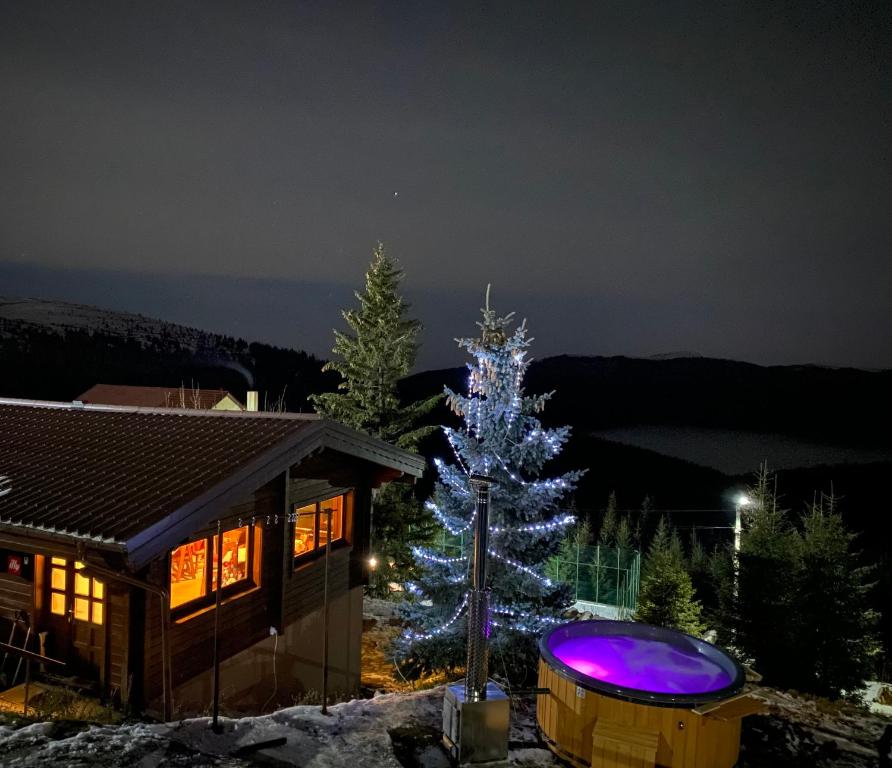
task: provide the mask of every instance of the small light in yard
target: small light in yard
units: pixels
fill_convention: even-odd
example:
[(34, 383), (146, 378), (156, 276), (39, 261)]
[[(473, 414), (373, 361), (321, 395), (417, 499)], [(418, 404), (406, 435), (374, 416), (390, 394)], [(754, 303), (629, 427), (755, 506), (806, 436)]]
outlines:
[(368, 562), (369, 568), (373, 570), (377, 568), (378, 562), (376, 557), (372, 556), (368, 558)]
[(739, 494), (736, 499), (735, 502), (738, 507), (743, 507), (748, 506), (753, 503), (750, 498), (745, 494)]

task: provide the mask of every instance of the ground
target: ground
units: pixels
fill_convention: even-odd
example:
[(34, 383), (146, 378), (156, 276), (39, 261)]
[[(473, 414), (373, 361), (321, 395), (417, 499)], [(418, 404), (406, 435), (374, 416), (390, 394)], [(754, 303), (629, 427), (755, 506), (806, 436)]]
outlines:
[[(208, 717), (174, 723), (105, 725), (69, 721), (32, 723), (8, 714), (0, 727), (0, 766), (7, 768), (78, 768), (212, 766), (231, 768), (250, 765), (297, 766), (308, 768), (445, 768), (449, 762), (440, 744), (443, 686), (413, 691), (408, 683), (392, 683), (388, 666), (393, 667), (386, 652), (386, 638), (399, 629), (390, 619), (387, 605), (372, 605), (367, 613), (364, 656), (369, 656), (369, 677), (363, 680), (367, 689), (395, 686), (401, 690), (330, 706), (328, 715), (321, 714), (319, 706), (305, 705), (290, 707), (266, 716), (222, 720), (223, 732), (213, 734)], [(745, 718), (740, 768), (877, 768), (878, 744), (886, 727), (892, 735), (892, 718), (849, 705), (838, 705), (763, 688), (768, 714)], [(555, 766), (560, 764), (538, 739), (532, 698), (521, 698), (513, 703), (508, 762), (502, 765), (524, 768)]]

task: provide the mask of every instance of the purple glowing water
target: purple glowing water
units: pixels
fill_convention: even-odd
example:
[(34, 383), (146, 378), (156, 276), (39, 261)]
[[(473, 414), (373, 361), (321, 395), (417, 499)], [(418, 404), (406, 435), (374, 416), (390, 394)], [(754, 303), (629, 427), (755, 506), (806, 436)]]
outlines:
[(560, 640), (554, 637), (551, 650), (555, 657), (571, 668), (589, 677), (625, 688), (664, 694), (696, 694), (707, 693), (727, 687), (734, 680), (731, 673), (693, 648), (680, 647), (660, 640), (622, 635), (572, 637)]

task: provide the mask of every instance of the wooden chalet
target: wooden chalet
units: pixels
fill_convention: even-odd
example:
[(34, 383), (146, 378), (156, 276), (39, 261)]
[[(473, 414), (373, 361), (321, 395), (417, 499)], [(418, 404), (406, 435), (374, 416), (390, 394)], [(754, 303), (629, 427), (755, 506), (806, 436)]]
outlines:
[[(371, 490), (391, 480), (415, 480), (423, 470), (422, 458), (315, 415), (159, 409), (0, 399), (0, 497), (0, 611), (9, 620), (24, 610), (32, 628), (30, 649), (67, 663), (66, 675), (93, 681), (101, 694), (141, 712), (185, 714), (207, 711), (212, 695), (212, 662), (216, 628), (224, 709), (248, 712), (321, 689), (326, 561), (329, 609), (328, 690), (347, 694), (359, 688), (363, 586), (367, 578)], [(0, 640), (6, 641), (9, 624), (0, 628)], [(326, 547), (330, 514), (330, 546)]]

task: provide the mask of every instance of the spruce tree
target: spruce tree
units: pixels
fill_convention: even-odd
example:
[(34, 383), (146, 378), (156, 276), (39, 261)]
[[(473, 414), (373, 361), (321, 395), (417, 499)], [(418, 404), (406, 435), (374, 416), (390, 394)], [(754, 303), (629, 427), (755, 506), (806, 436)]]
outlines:
[(336, 371), (342, 378), (337, 392), (312, 395), (311, 400), (318, 412), (370, 435), (413, 451), (420, 439), (434, 431), (435, 427), (417, 427), (418, 421), (435, 407), (440, 395), (406, 405), (401, 403), (398, 392), (397, 382), (410, 372), (416, 360), (418, 348), (417, 337), (421, 329), (421, 322), (408, 318), (409, 305), (401, 296), (398, 288), (404, 274), (386, 253), (383, 244), (378, 243), (373, 252), (373, 258), (365, 277), (366, 285), (365, 292), (354, 291), (360, 308), (344, 310), (341, 314), (352, 332), (335, 331), (334, 359), (325, 364), (323, 371)]
[(569, 588), (545, 576), (547, 561), (558, 553), (572, 516), (561, 511), (560, 501), (573, 490), (581, 472), (570, 472), (554, 478), (543, 477), (544, 464), (559, 453), (569, 434), (569, 428), (545, 429), (537, 417), (551, 395), (527, 396), (523, 389), (529, 346), (525, 323), (508, 332), (513, 313), (501, 318), (489, 307), (488, 291), (479, 338), (460, 339), (459, 345), (471, 354), (467, 396), (446, 389), (447, 401), (464, 423), (461, 429), (443, 428), (454, 451), (454, 462), (435, 461), (440, 476), (429, 506), (446, 531), (457, 540), (464, 536), (464, 549), (450, 554), (420, 547), (416, 551), (421, 574), (411, 587), (418, 599), (406, 609), (409, 628), (399, 641), (405, 674), (417, 675), (436, 670), (453, 670), (464, 664), (466, 600), (469, 587), (475, 495), (468, 480), (473, 473), (491, 476), (489, 572), (492, 618), (491, 669), (516, 681), (534, 673), (538, 638), (570, 604)]
[(608, 499), (608, 503), (600, 526), (598, 542), (600, 545), (611, 547), (616, 546), (616, 539), (618, 523), (617, 500), (615, 492), (611, 492)]
[(747, 491), (751, 502), (744, 517), (740, 549), (737, 559), (736, 587), (731, 619), (735, 646), (747, 659), (752, 660), (756, 669), (770, 684), (793, 688), (802, 678), (798, 648), (800, 642), (794, 627), (794, 616), (800, 558), (801, 539), (789, 519), (788, 511), (779, 507), (772, 476), (764, 465), (757, 476), (756, 485)]
[(844, 692), (851, 693), (861, 688), (869, 674), (878, 645), (875, 632), (877, 616), (869, 609), (867, 599), (869, 568), (860, 565), (858, 554), (852, 551), (854, 535), (848, 532), (836, 507), (836, 500), (830, 495), (811, 505), (803, 519), (802, 556), (793, 621), (798, 642), (798, 667), (806, 676), (795, 686), (800, 690), (831, 698), (837, 698)]
[[(373, 258), (365, 277), (365, 292), (354, 292), (360, 307), (343, 311), (342, 315), (351, 332), (335, 331), (334, 358), (323, 367), (323, 371), (336, 371), (341, 377), (337, 392), (312, 395), (310, 399), (319, 413), (380, 439), (414, 451), (421, 439), (436, 428), (418, 426), (419, 420), (436, 406), (440, 396), (405, 405), (401, 403), (397, 387), (399, 379), (407, 375), (414, 365), (418, 349), (417, 336), (421, 329), (420, 321), (408, 318), (409, 305), (401, 296), (399, 287), (403, 274), (379, 242), (373, 252)], [(385, 593), (390, 582), (403, 582), (411, 571), (413, 561), (410, 546), (429, 538), (434, 529), (431, 516), (416, 499), (411, 487), (390, 483), (376, 494), (373, 505), (371, 547), (378, 564), (371, 586), (373, 593)]]
[(647, 623), (679, 630), (697, 636), (702, 635), (704, 628), (701, 619), (701, 605), (694, 597), (694, 591), (690, 577), (686, 571), (680, 544), (676, 533), (670, 531), (665, 518), (661, 518), (642, 566), (642, 574), (636, 614), (636, 620)]

